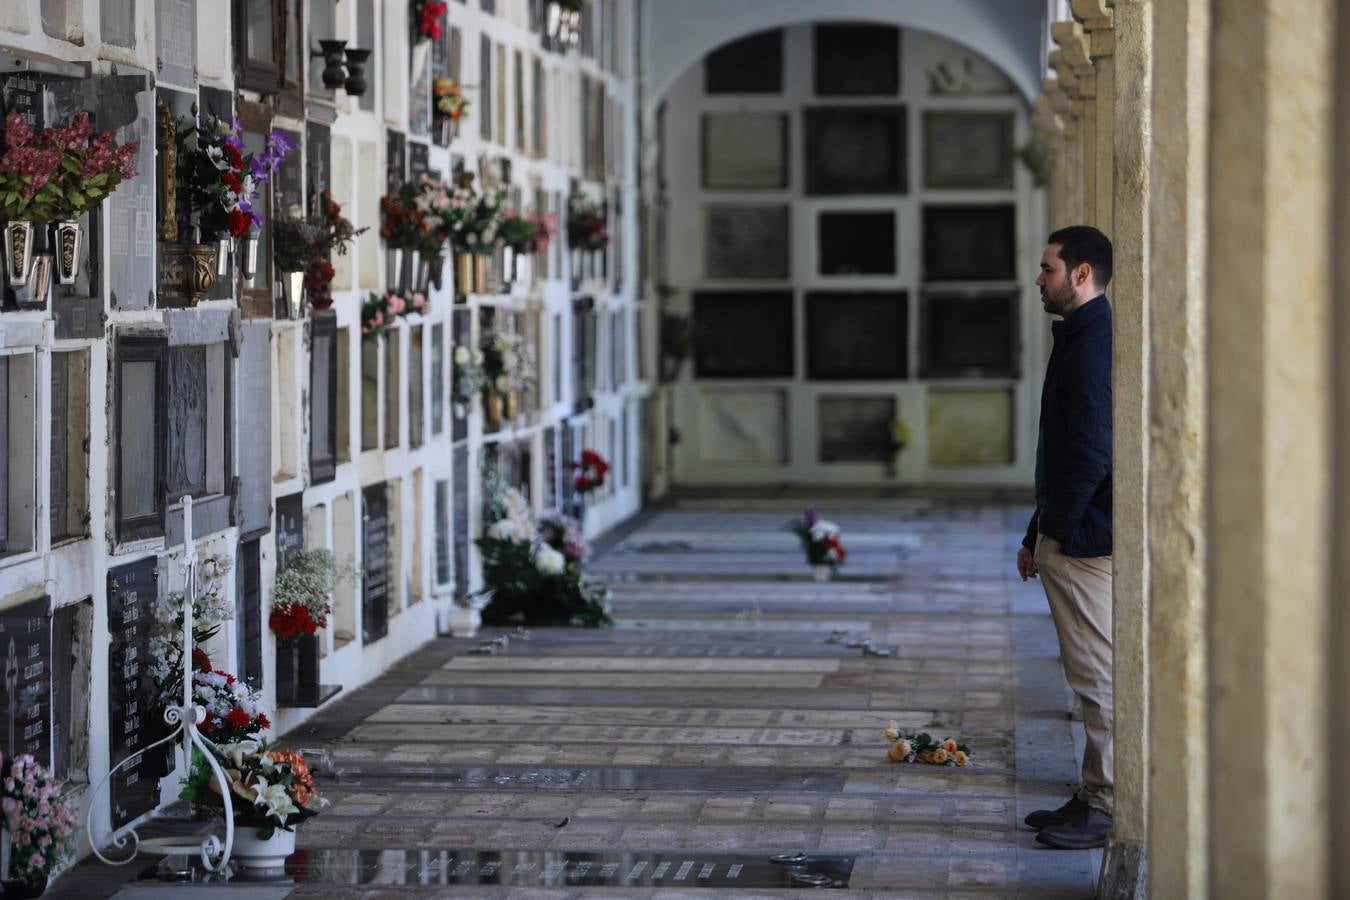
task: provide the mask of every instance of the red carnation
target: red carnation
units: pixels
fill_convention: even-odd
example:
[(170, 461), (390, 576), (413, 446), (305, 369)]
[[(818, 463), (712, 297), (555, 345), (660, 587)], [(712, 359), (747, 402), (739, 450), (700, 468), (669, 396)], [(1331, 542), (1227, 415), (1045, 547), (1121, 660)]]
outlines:
[(260, 713), (257, 718), (258, 727), (262, 729), (267, 729), (271, 727), (271, 724), (266, 715)]
[(229, 171), (226, 171), (221, 174), (221, 179), (228, 189), (236, 194), (242, 194), (242, 184), (235, 174)]
[(230, 145), (226, 144), (223, 149), (226, 158), (232, 168), (238, 170), (243, 168), (244, 162), (242, 155), (238, 149)]
[(241, 707), (234, 707), (226, 717), (227, 723), (237, 728), (245, 728), (252, 722), (250, 717)]
[(230, 233), (233, 237), (243, 237), (247, 235), (252, 225), (252, 220), (249, 215), (236, 208), (228, 213), (228, 221), (227, 225)]
[(593, 485), (592, 484), (591, 479), (584, 475), (580, 475), (576, 480), (575, 485), (577, 490), (583, 492), (583, 493), (591, 490)]
[(199, 648), (194, 648), (192, 652), (192, 656), (194, 668), (204, 673), (211, 673), (213, 670), (208, 656), (204, 651)]

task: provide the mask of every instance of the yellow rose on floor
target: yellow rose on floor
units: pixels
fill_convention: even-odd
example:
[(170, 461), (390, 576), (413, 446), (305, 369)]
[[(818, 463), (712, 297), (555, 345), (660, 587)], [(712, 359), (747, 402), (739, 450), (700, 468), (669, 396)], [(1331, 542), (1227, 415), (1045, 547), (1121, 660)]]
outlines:
[(956, 742), (953, 739), (949, 738), (943, 742), (942, 747), (950, 754), (956, 753), (958, 749)]
[(931, 752), (931, 759), (933, 764), (940, 765), (945, 764), (949, 756), (948, 751), (942, 748), (938, 748)]
[(963, 751), (957, 750), (953, 755), (957, 766), (966, 766), (968, 763), (968, 755)]
[(905, 740), (898, 740), (887, 752), (887, 757), (890, 762), (900, 762), (906, 759), (910, 754), (912, 749), (909, 741)]
[(895, 722), (891, 722), (884, 732), (884, 738), (891, 741), (895, 741), (899, 739), (899, 731), (898, 726)]

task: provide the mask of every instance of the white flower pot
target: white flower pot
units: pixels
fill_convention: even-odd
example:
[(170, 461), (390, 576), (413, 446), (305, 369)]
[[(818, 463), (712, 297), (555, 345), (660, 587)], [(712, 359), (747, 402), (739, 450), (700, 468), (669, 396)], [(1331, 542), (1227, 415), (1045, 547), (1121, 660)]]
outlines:
[(825, 582), (831, 580), (833, 573), (833, 567), (826, 565), (815, 565), (812, 567), (814, 580), (820, 582)]
[(283, 868), (286, 858), (295, 851), (296, 833), (293, 829), (289, 831), (278, 828), (274, 831), (272, 837), (265, 841), (258, 839), (256, 826), (236, 826), (231, 858), (237, 869), (246, 871), (279, 870)]
[(448, 622), (449, 630), (454, 637), (461, 638), (473, 637), (478, 632), (481, 622), (481, 614), (478, 608), (462, 606), (456, 603), (449, 609)]

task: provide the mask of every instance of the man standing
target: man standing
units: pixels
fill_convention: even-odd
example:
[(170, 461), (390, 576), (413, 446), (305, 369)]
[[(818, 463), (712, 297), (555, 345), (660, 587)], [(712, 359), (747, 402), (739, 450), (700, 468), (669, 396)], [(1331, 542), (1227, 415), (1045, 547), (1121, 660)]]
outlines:
[(1086, 738), (1081, 787), (1060, 809), (1032, 811), (1024, 821), (1039, 832), (1037, 842), (1058, 849), (1085, 849), (1104, 846), (1113, 811), (1112, 478), (1111, 308), (1104, 293), (1112, 274), (1112, 246), (1104, 234), (1089, 226), (1072, 226), (1051, 233), (1042, 256), (1038, 284), (1046, 313), (1063, 318), (1052, 325), (1054, 343), (1044, 381), (1035, 474), (1036, 510), (1016, 559), (1022, 580), (1039, 576), (1048, 599), (1067, 681), (1082, 703)]

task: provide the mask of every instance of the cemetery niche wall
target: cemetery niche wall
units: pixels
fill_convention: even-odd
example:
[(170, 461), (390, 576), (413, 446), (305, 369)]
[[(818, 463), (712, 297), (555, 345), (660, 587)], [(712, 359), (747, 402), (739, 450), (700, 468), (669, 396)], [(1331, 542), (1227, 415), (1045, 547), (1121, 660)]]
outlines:
[[(667, 293), (664, 320), (676, 338), (681, 315), (691, 322), (693, 366), (668, 365), (674, 427), (683, 439), (672, 451), (675, 481), (689, 484), (825, 482), (1021, 484), (1030, 477), (1034, 416), (1023, 398), (1025, 373), (1040, 370), (1047, 349), (1044, 318), (1034, 300), (1034, 263), (1045, 231), (1038, 190), (1016, 151), (1028, 127), (1028, 108), (1002, 71), (957, 41), (907, 28), (899, 9), (894, 24), (819, 21), (733, 36), (677, 79), (660, 101), (658, 273)], [(902, 450), (893, 435), (910, 435)]]

